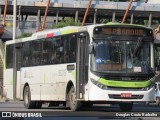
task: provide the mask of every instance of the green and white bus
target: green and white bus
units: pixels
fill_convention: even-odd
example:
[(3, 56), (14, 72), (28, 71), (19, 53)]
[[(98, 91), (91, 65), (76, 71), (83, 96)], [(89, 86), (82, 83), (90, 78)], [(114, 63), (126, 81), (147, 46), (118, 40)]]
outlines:
[[(42, 104), (46, 102), (50, 103), (54, 105), (62, 104), (74, 111), (78, 110), (84, 106), (91, 106), (94, 104), (102, 103), (119, 104), (121, 111), (127, 111), (131, 110), (133, 106), (133, 102), (139, 102), (154, 101), (154, 94), (155, 68), (154, 41), (153, 29), (146, 27), (137, 25), (113, 23), (109, 23), (107, 24), (103, 24), (80, 27), (74, 27), (70, 26), (62, 28), (38, 32), (32, 35), (31, 37), (19, 39), (15, 41), (7, 41), (5, 50), (4, 81), (4, 93), (8, 99), (13, 99), (13, 78), (16, 78), (16, 98), (20, 100), (24, 100), (24, 104), (26, 108), (41, 108)], [(14, 56), (16, 52), (16, 59)]]

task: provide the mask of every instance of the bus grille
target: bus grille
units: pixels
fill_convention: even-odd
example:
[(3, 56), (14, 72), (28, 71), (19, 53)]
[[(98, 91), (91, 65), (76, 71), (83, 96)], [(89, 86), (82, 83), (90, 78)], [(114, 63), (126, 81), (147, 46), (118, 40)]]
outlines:
[(145, 89), (143, 88), (128, 88), (114, 87), (107, 87), (107, 90), (122, 91), (145, 91)]

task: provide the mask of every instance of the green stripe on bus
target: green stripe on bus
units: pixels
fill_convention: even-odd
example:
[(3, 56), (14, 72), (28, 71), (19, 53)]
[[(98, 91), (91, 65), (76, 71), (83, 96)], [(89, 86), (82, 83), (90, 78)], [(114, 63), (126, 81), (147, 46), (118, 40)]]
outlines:
[(72, 71), (72, 76), (74, 77), (74, 81), (76, 81), (76, 72), (74, 71)]
[(66, 34), (73, 33), (77, 32), (77, 29), (70, 29), (72, 30), (67, 30), (61, 31), (61, 33), (62, 35)]
[(117, 87), (132, 88), (141, 88), (146, 87), (151, 84), (151, 81), (149, 80), (142, 82), (135, 82), (123, 81), (109, 80), (108, 80), (101, 78), (97, 81), (100, 83), (107, 86), (113, 87)]

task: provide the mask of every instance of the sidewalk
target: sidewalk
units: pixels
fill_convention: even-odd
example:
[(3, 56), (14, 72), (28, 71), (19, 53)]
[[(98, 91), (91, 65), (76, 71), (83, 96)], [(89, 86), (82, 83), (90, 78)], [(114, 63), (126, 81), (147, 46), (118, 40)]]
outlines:
[[(8, 99), (8, 98), (0, 96), (0, 103), (9, 103), (7, 104), (14, 103), (16, 104), (22, 102), (24, 101), (18, 100)], [(1, 120), (1, 119), (0, 118), (0, 120)]]
[(0, 96), (0, 103), (7, 102), (8, 100), (4, 97)]

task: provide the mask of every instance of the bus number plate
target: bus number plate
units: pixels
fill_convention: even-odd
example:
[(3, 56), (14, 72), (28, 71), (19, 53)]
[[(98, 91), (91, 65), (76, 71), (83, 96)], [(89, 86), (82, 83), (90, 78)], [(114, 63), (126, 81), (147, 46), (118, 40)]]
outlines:
[(126, 98), (131, 98), (132, 96), (132, 94), (130, 93), (121, 93), (121, 97)]

